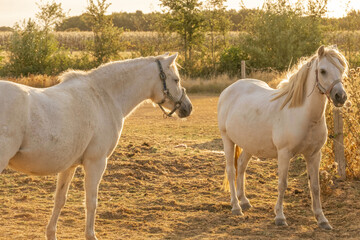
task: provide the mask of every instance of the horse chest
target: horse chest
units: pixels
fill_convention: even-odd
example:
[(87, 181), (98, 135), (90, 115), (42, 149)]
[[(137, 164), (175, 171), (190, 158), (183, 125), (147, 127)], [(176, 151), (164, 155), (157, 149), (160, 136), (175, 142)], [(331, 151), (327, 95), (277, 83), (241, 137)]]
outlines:
[(326, 140), (327, 134), (326, 124), (322, 121), (318, 121), (316, 122), (312, 122), (310, 123), (308, 128), (303, 139), (299, 144), (299, 153), (312, 155), (314, 153), (319, 151), (324, 144)]

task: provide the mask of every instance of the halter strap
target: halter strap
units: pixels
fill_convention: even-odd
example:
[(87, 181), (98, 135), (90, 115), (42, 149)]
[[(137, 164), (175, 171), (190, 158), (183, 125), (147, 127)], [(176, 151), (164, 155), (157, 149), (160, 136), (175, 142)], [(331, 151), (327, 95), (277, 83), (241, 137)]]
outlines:
[(332, 82), (330, 86), (327, 89), (321, 85), (318, 77), (318, 69), (316, 69), (315, 72), (316, 76), (316, 80), (315, 84), (319, 90), (319, 91), (321, 94), (325, 94), (329, 101), (332, 102), (330, 97), (330, 93), (336, 84), (341, 83), (343, 82), (339, 79), (336, 80)]
[[(183, 98), (186, 94), (186, 92), (185, 88), (182, 88), (182, 94), (179, 100), (176, 100), (171, 94), (168, 88), (167, 89), (166, 81), (167, 77), (164, 71), (163, 70), (161, 63), (159, 59), (156, 59), (157, 64), (159, 68), (159, 75), (162, 82), (163, 87), (163, 91), (164, 97), (159, 103), (157, 103), (164, 114), (164, 118), (169, 117), (171, 117), (174, 112), (181, 107), (181, 105)], [(174, 109), (169, 112), (168, 112), (163, 108), (162, 104), (165, 103), (166, 99), (167, 98), (174, 102), (175, 104)]]

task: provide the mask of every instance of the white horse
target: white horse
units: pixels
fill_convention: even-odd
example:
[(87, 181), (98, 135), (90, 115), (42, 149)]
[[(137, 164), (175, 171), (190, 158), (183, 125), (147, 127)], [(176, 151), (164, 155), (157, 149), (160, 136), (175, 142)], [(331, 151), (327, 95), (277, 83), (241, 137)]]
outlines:
[(87, 239), (96, 239), (94, 228), (97, 202), (98, 186), (106, 166), (108, 157), (111, 155), (119, 140), (125, 118), (143, 101), (149, 99), (156, 103), (160, 103), (166, 108), (174, 110), (169, 115), (175, 112), (181, 117), (186, 117), (191, 113), (192, 107), (191, 103), (180, 83), (180, 78), (175, 62), (177, 54), (171, 56), (167, 55), (108, 63), (88, 72), (70, 71), (61, 75), (62, 82), (55, 86), (43, 89), (39, 89), (0, 80), (0, 174), (6, 166), (25, 173), (37, 175), (45, 175), (58, 173), (58, 177), (53, 212), (46, 231), (47, 239), (56, 239), (56, 226), (61, 209), (65, 204), (68, 188), (77, 166), (82, 165), (85, 173), (86, 209), (86, 225), (85, 234)]
[[(244, 175), (248, 162), (252, 155), (260, 157), (278, 159), (278, 197), (275, 209), (275, 225), (287, 225), (283, 210), (283, 203), (284, 193), (287, 186), (287, 177), (290, 159), (297, 154), (303, 154), (306, 159), (308, 176), (311, 190), (313, 211), (318, 223), (321, 228), (328, 229), (332, 228), (323, 213), (320, 200), (319, 177), (319, 168), (321, 156), (321, 149), (327, 138), (327, 130), (325, 118), (325, 109), (328, 98), (332, 100), (335, 106), (339, 107), (343, 105), (347, 98), (341, 80), (348, 67), (346, 60), (337, 50), (322, 47), (304, 64), (300, 63), (292, 75), (287, 81), (280, 84), (279, 89), (275, 90), (262, 81), (250, 79), (237, 81), (222, 92), (218, 105), (218, 122), (223, 142), (226, 159), (226, 173), (228, 178), (231, 196), (232, 213), (242, 215), (242, 210), (248, 210), (251, 206), (245, 195), (245, 179)], [(234, 157), (234, 145), (237, 153), (241, 149), (243, 150), (239, 158)]]

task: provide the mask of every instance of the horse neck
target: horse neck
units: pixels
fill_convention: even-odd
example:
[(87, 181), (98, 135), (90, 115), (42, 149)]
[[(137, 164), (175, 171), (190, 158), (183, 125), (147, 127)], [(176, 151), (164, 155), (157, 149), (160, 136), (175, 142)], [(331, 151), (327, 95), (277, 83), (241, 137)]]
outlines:
[(107, 93), (113, 101), (115, 106), (121, 113), (125, 117), (131, 113), (140, 103), (147, 99), (151, 98), (152, 90), (157, 79), (158, 81), (158, 74), (155, 73), (155, 61), (152, 65), (149, 60), (144, 59), (137, 62), (132, 62), (134, 64), (117, 62), (103, 67), (94, 81), (98, 85), (96, 86)]
[(313, 121), (319, 121), (323, 116), (324, 118), (326, 103), (327, 105), (327, 99), (325, 95), (320, 93), (318, 89), (315, 85), (316, 79), (315, 68), (316, 70), (316, 64), (313, 64), (308, 74), (306, 84), (306, 91), (305, 102), (304, 102), (306, 114), (310, 119), (308, 120)]

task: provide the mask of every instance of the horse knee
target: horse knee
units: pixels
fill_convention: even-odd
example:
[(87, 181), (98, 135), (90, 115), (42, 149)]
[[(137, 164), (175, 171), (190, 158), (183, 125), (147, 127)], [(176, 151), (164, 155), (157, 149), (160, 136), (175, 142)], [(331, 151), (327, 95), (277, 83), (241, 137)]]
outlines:
[(87, 211), (95, 211), (97, 207), (98, 204), (97, 197), (89, 199), (86, 199), (86, 205)]
[(286, 180), (284, 181), (280, 180), (278, 185), (278, 189), (280, 192), (284, 192), (286, 189), (288, 184)]
[(232, 166), (229, 167), (228, 165), (226, 168), (227, 175), (229, 180), (235, 180), (236, 172), (235, 168)]

